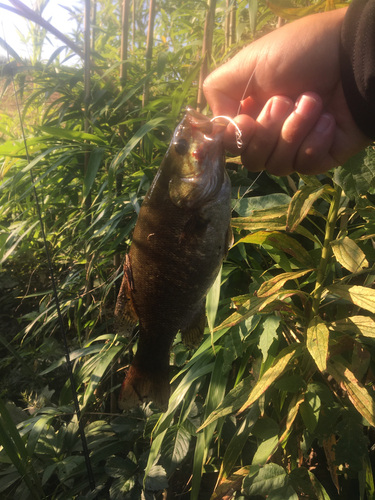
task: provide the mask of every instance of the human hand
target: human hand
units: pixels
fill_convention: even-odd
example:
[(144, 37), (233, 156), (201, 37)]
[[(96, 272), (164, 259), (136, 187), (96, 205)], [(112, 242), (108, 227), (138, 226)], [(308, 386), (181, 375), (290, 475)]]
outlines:
[[(214, 115), (225, 115), (233, 118), (241, 130), (243, 145), (240, 149), (236, 146), (234, 125), (229, 124), (225, 136), (225, 147), (233, 153), (241, 155), (243, 163), (251, 172), (265, 169), (275, 175), (287, 175), (295, 171), (306, 174), (322, 173), (343, 163), (373, 141), (362, 133), (354, 121), (346, 103), (340, 79), (339, 56), (340, 32), (346, 8), (309, 16), (278, 29), (252, 43), (228, 62), (209, 75), (204, 84), (204, 92)], [(251, 80), (241, 107), (241, 114), (236, 116), (245, 89), (252, 74)]]

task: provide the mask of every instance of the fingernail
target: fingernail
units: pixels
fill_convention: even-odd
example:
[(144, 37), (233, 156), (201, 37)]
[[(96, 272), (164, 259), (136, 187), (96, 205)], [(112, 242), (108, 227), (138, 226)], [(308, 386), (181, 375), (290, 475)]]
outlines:
[(290, 103), (289, 101), (279, 97), (274, 97), (272, 101), (270, 112), (270, 116), (273, 120), (277, 121), (283, 118), (289, 109), (290, 107)]
[(309, 115), (313, 110), (317, 104), (317, 101), (312, 97), (307, 95), (303, 95), (299, 101), (297, 103), (297, 107), (295, 111), (298, 114), (305, 117)]
[(319, 133), (323, 133), (327, 130), (331, 123), (331, 116), (327, 114), (322, 114), (315, 126), (314, 129), (315, 131)]

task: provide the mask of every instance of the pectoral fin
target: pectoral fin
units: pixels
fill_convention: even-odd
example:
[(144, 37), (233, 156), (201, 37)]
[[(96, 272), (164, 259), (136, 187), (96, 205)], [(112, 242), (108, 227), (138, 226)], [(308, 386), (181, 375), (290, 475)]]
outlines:
[(186, 347), (190, 348), (194, 348), (198, 346), (202, 340), (206, 322), (205, 307), (205, 297), (198, 307), (196, 311), (192, 316), (190, 321), (181, 330), (181, 335), (182, 341)]
[(131, 268), (130, 258), (127, 254), (124, 265), (124, 274), (117, 300), (114, 314), (115, 318), (115, 330), (120, 334), (124, 336), (130, 336), (138, 320), (138, 316), (136, 312), (132, 294), (132, 290), (134, 286)]

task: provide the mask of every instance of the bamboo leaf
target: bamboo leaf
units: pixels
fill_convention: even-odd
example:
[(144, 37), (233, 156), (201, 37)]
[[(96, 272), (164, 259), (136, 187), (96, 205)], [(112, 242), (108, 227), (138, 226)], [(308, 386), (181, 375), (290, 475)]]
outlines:
[[(191, 493), (191, 500), (197, 500), (199, 495), (201, 480), (203, 473), (203, 469), (207, 456), (215, 429), (216, 429), (217, 421), (205, 428), (203, 433), (199, 434), (197, 440), (194, 457), (193, 468), (192, 488)], [(208, 392), (205, 403), (205, 418), (220, 404), (223, 399), (228, 378), (227, 373), (223, 372), (222, 368), (223, 362), (223, 349), (221, 349), (217, 354), (211, 378)]]
[(323, 321), (318, 317), (314, 317), (311, 321), (308, 327), (307, 332), (307, 347), (310, 353), (317, 365), (320, 371), (325, 371), (327, 362), (328, 351), (329, 337), (329, 331), (324, 321)]
[(307, 266), (309, 268), (314, 267), (314, 263), (310, 255), (300, 243), (291, 237), (283, 233), (276, 231), (258, 231), (248, 235), (238, 241), (234, 246), (240, 243), (249, 243), (263, 245), (261, 246), (267, 245), (278, 250), (280, 250), (290, 255), (300, 262)]
[(349, 301), (356, 305), (369, 311), (375, 314), (375, 290), (370, 288), (361, 286), (353, 285), (347, 285), (337, 284), (326, 287), (330, 292), (343, 298), (344, 299)]
[(251, 432), (253, 427), (260, 415), (259, 405), (254, 404), (248, 413), (246, 417), (227, 446), (222, 462), (218, 479), (218, 483), (221, 483), (223, 479), (227, 478), (235, 465), (237, 459), (241, 453), (247, 439)]
[(375, 402), (363, 385), (359, 382), (351, 371), (338, 361), (330, 361), (327, 365), (327, 372), (334, 377), (336, 381), (342, 385), (343, 389), (347, 391), (350, 400), (361, 415), (373, 426), (375, 426)]
[(104, 148), (95, 148), (91, 151), (86, 173), (83, 183), (83, 196), (82, 205), (83, 205), (92, 188), (98, 170), (102, 161), (105, 150)]
[(216, 278), (207, 295), (206, 300), (206, 312), (208, 323), (209, 328), (212, 333), (214, 326), (218, 307), (220, 296), (221, 282), (222, 266)]
[(291, 280), (295, 280), (303, 276), (312, 271), (313, 269), (295, 272), (282, 273), (268, 280), (261, 285), (257, 293), (257, 297), (266, 297), (271, 295), (275, 293), (282, 288), (287, 281)]
[(331, 247), (336, 258), (339, 263), (346, 269), (353, 273), (360, 272), (363, 268), (367, 268), (369, 264), (363, 252), (355, 242), (351, 239), (347, 237), (337, 240), (331, 241)]
[(232, 327), (240, 323), (251, 316), (255, 315), (259, 311), (261, 306), (265, 300), (264, 298), (253, 297), (246, 301), (243, 305), (238, 308), (238, 312), (233, 313), (230, 317), (225, 320), (218, 326), (212, 331), (216, 332), (223, 329)]
[(288, 209), (286, 228), (286, 231), (293, 232), (302, 221), (308, 214), (313, 204), (328, 188), (332, 190), (331, 186), (321, 186), (317, 187), (313, 185), (305, 185), (294, 194)]
[(278, 446), (283, 445), (286, 441), (292, 429), (292, 426), (298, 414), (299, 408), (304, 400), (304, 394), (295, 394), (292, 399), (289, 405), (288, 410), (287, 417), (285, 425), (285, 429), (280, 437), (278, 442)]
[(86, 389), (84, 397), (84, 401), (83, 405), (85, 409), (93, 395), (104, 373), (117, 354), (123, 349), (123, 346), (113, 346), (109, 347), (106, 351), (95, 356), (95, 360), (91, 361), (96, 364), (96, 365), (90, 377), (90, 381)]
[(240, 413), (250, 406), (268, 389), (273, 382), (275, 382), (288, 366), (289, 363), (296, 353), (297, 345), (291, 345), (281, 351), (270, 368), (266, 371), (254, 387), (250, 394), (250, 395), (246, 402), (240, 407), (239, 413)]
[(82, 142), (87, 140), (92, 142), (101, 144), (105, 144), (105, 141), (101, 138), (95, 135), (79, 131), (60, 128), (48, 126), (41, 126), (39, 127), (35, 127), (39, 130), (47, 134), (59, 139), (65, 139)]
[(22, 59), (21, 59), (13, 48), (7, 44), (7, 43), (4, 39), (0, 37), (0, 46), (6, 51), (8, 55), (12, 57), (22, 65), (23, 65), (23, 63)]
[(255, 385), (253, 390), (251, 386), (251, 377), (245, 378), (233, 389), (226, 395), (223, 401), (216, 410), (211, 413), (198, 430), (197, 433), (217, 419), (233, 413), (239, 410), (239, 414), (256, 401), (267, 389), (286, 369), (290, 360), (297, 354), (298, 345), (291, 345), (281, 351), (270, 368), (266, 371), (262, 377)]
[(163, 122), (164, 122), (168, 119), (164, 117), (158, 117), (149, 121), (145, 124), (136, 132), (123, 149), (119, 152), (111, 163), (109, 167), (108, 176), (108, 187), (111, 191), (115, 177), (116, 171), (120, 164), (122, 164), (131, 152), (146, 134)]

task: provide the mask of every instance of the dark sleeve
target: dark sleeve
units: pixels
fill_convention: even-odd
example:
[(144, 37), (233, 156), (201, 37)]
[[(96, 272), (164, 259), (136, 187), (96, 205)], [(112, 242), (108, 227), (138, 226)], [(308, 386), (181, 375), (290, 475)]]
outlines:
[(363, 133), (370, 138), (375, 139), (375, 0), (353, 0), (345, 16), (341, 32), (340, 65), (341, 79), (347, 104), (356, 123)]

